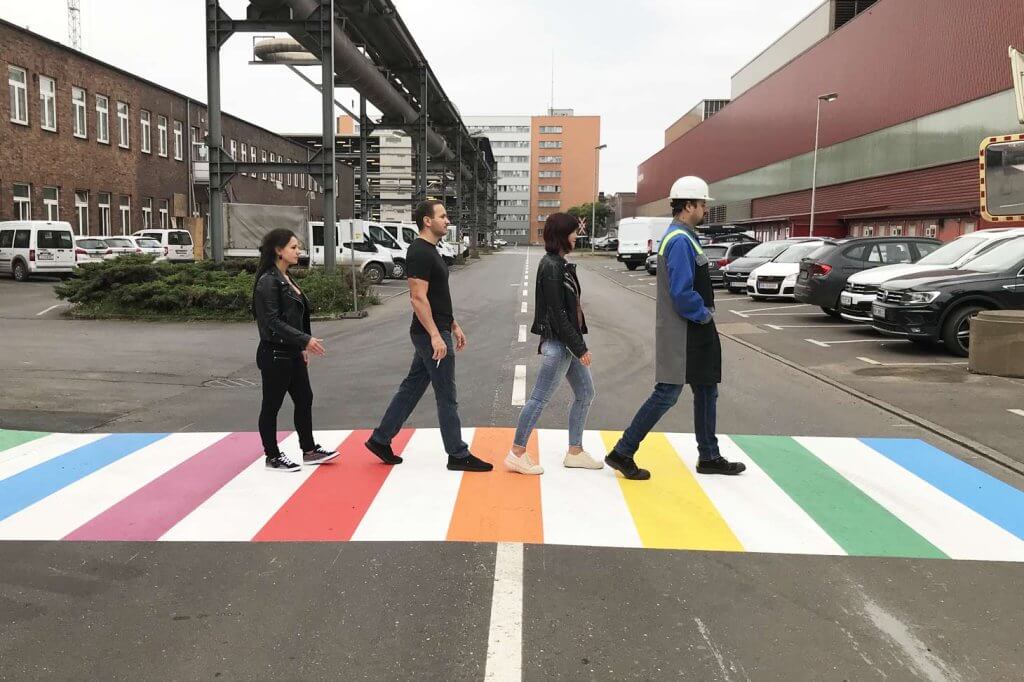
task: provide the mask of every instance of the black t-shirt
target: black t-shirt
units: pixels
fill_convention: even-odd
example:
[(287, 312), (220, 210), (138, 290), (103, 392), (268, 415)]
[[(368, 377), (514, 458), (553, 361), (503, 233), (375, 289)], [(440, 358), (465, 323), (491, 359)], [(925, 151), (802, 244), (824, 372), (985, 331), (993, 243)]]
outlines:
[[(417, 238), (409, 247), (406, 256), (406, 269), (407, 277), (428, 282), (427, 298), (431, 308), (433, 320), (440, 331), (450, 331), (454, 320), (452, 304), (448, 282), (449, 272), (436, 246), (421, 238)], [(421, 333), (427, 332), (414, 313), (411, 330)]]

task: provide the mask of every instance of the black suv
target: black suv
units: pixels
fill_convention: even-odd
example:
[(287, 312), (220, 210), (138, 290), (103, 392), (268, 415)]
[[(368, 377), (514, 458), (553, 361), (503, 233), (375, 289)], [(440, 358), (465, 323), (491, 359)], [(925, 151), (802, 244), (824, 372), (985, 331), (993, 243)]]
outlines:
[(839, 318), (840, 296), (850, 276), (864, 270), (885, 265), (904, 263), (914, 263), (941, 246), (941, 241), (929, 238), (901, 237), (868, 237), (844, 241), (840, 247), (822, 250), (813, 258), (807, 258), (801, 263), (794, 293), (797, 301), (817, 306), (831, 316)]
[(885, 334), (905, 337), (919, 343), (942, 342), (951, 353), (965, 357), (969, 354), (970, 319), (980, 311), (996, 309), (1024, 309), (1024, 236), (1005, 242), (971, 261), (960, 269), (931, 271), (888, 281), (883, 284), (872, 307), (873, 328)]

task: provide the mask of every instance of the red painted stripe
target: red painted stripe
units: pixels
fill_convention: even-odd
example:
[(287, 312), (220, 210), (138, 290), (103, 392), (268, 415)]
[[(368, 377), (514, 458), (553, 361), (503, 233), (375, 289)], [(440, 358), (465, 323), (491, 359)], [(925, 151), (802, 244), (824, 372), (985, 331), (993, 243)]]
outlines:
[[(215, 443), (144, 486), (66, 536), (65, 540), (132, 541), (155, 541), (242, 471), (263, 455), (259, 433), (233, 433)], [(290, 433), (278, 432), (278, 442), (284, 440)]]
[[(257, 534), (253, 541), (346, 541), (350, 539), (393, 467), (384, 464), (363, 446), (372, 431), (362, 430), (353, 432), (338, 449), (341, 456), (334, 462), (319, 467)], [(412, 434), (413, 430), (403, 430), (394, 439), (392, 446), (397, 455), (403, 451)], [(444, 466), (446, 457), (443, 451), (438, 454), (438, 466)]]

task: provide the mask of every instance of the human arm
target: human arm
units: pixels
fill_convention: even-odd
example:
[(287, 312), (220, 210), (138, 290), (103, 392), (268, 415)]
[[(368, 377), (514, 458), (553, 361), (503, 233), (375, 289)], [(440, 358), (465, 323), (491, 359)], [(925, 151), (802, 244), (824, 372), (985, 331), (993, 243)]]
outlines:
[(558, 266), (552, 266), (545, 269), (536, 285), (540, 287), (547, 312), (547, 322), (551, 324), (558, 337), (568, 348), (575, 357), (580, 358), (589, 351), (582, 334), (572, 322), (566, 307), (564, 289), (564, 270)]
[(442, 337), (434, 321), (430, 304), (427, 295), (429, 287), (428, 281), (414, 277), (410, 274), (407, 280), (410, 292), (411, 303), (415, 315), (430, 337), (433, 351), (432, 359), (438, 361), (444, 358), (447, 354), (447, 345)]
[(260, 279), (256, 287), (254, 305), (259, 319), (264, 324), (285, 342), (303, 349), (307, 349), (319, 355), (324, 355), (324, 350), (320, 341), (311, 335), (288, 324), (281, 316), (280, 301), (280, 290), (281, 284), (274, 276), (264, 275)]
[(674, 239), (665, 249), (665, 257), (670, 296), (676, 313), (682, 317), (693, 322), (703, 324), (711, 321), (712, 313), (704, 304), (703, 298), (694, 290), (694, 282), (696, 267), (696, 253), (685, 236), (681, 236)]

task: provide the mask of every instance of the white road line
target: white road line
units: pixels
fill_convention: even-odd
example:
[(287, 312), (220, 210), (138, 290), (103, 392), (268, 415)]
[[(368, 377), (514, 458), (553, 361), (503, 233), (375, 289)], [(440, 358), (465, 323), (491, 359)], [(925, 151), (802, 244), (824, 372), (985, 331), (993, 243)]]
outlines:
[(528, 295), (528, 289), (523, 289), (522, 291), (522, 295), (525, 299)]
[(36, 316), (42, 316), (55, 309), (63, 306), (66, 304), (60, 303), (61, 304), (56, 304), (36, 314)]
[(840, 326), (838, 325), (780, 325), (764, 324), (763, 326), (779, 331), (786, 329), (816, 328), (823, 328), (834, 329)]
[(805, 339), (805, 341), (824, 348), (831, 348), (828, 344), (818, 341), (811, 339)]
[(867, 357), (858, 357), (857, 359), (869, 364), (878, 366), (884, 364), (880, 362)]
[(657, 282), (651, 282), (650, 284), (649, 282), (649, 286), (657, 286)]
[(522, 620), (523, 598), (523, 543), (502, 543), (497, 545), (485, 674), (485, 679), (503, 682), (522, 679)]
[(1024, 417), (1024, 410), (1020, 409), (1008, 409), (1009, 412), (1019, 416)]
[(527, 336), (527, 327), (525, 324), (519, 326), (519, 330), (518, 341), (520, 343), (525, 343)]
[(527, 313), (528, 311), (528, 303), (527, 301), (523, 301), (521, 307), (521, 313)]
[(784, 309), (792, 309), (805, 307), (809, 307), (809, 304), (791, 304), (787, 305), (777, 306), (746, 310), (742, 311), (746, 314), (749, 314), (770, 311)]
[(877, 366), (894, 367), (917, 367), (940, 366), (967, 366), (968, 362), (928, 362), (906, 363), (895, 363), (881, 362), (868, 357), (858, 357), (858, 359), (868, 364)]
[(773, 317), (814, 317), (820, 319), (823, 317), (824, 313), (777, 313), (772, 312), (760, 313), (750, 313), (733, 310), (729, 311), (733, 313), (745, 318), (752, 317), (768, 316)]
[(826, 341), (821, 341), (813, 339), (804, 339), (808, 342), (826, 348), (836, 345), (859, 343), (884, 343), (890, 340), (888, 339), (866, 339), (848, 340)]
[(521, 406), (525, 405), (526, 395), (526, 365), (516, 365), (515, 369), (512, 393), (512, 406)]

